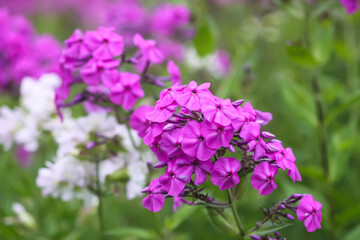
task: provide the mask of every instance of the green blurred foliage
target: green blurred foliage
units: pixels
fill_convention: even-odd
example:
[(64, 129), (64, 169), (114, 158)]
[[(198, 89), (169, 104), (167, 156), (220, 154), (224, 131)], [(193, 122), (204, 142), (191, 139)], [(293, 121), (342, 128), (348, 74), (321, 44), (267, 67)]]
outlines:
[[(185, 65), (180, 65), (184, 81), (212, 82), (212, 90), (220, 97), (250, 101), (256, 109), (273, 113), (273, 120), (266, 128), (282, 140), (285, 146), (293, 149), (303, 181), (294, 185), (283, 171), (275, 178), (279, 188), (269, 197), (261, 196), (250, 185), (248, 180), (246, 193), (236, 205), (247, 229), (251, 228), (263, 216), (258, 207), (269, 207), (293, 193), (310, 193), (323, 204), (323, 216), (322, 229), (312, 233), (306, 232), (304, 225), (298, 221), (281, 231), (287, 239), (336, 239), (355, 240), (360, 239), (360, 153), (359, 143), (360, 73), (360, 13), (348, 16), (337, 1), (316, 0), (310, 5), (304, 0), (274, 1), (269, 8), (258, 7), (258, 1), (247, 1), (220, 7), (211, 1), (185, 1), (193, 11), (197, 33), (192, 43), (200, 56), (205, 56), (218, 48), (226, 49), (231, 54), (232, 70), (224, 79), (216, 79), (202, 70), (196, 71)], [(20, 202), (35, 219), (36, 224), (31, 228), (18, 224), (9, 225), (0, 222), (0, 239), (64, 239), (68, 240), (83, 239), (99, 239), (97, 218), (94, 210), (83, 208), (80, 201), (63, 202), (57, 199), (43, 198), (35, 183), (37, 170), (53, 157), (56, 147), (50, 138), (42, 139), (40, 149), (33, 157), (33, 164), (29, 167), (20, 167), (12, 152), (1, 152), (0, 169), (0, 221), (9, 216), (15, 216), (11, 209), (12, 202)], [(174, 214), (169, 200), (160, 213), (154, 214), (141, 207), (141, 199), (127, 200), (123, 192), (104, 198), (107, 239), (233, 239), (226, 236), (210, 221), (203, 207), (182, 207)], [(40, 32), (51, 32), (62, 40), (69, 36), (75, 26), (76, 17), (37, 16), (33, 19)], [(322, 128), (325, 135), (329, 168), (328, 173), (324, 168), (321, 159), (324, 153), (320, 146)], [(16, 105), (15, 101), (4, 95), (1, 99), (1, 105)], [(320, 121), (318, 116), (317, 101), (323, 105), (324, 121)], [(315, 93), (311, 82), (315, 77), (321, 91)], [(225, 194), (212, 187), (213, 192), (225, 199)]]

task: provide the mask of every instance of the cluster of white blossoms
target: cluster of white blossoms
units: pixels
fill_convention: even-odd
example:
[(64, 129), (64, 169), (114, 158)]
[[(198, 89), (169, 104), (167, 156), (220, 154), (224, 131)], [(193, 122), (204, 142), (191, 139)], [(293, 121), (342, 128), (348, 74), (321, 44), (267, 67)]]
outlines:
[[(126, 194), (129, 199), (133, 198), (140, 194), (146, 182), (147, 162), (152, 161), (153, 157), (150, 153), (141, 153), (138, 149), (141, 144), (141, 139), (124, 124), (119, 124), (116, 118), (104, 112), (92, 112), (83, 117), (73, 118), (70, 111), (65, 111), (63, 121), (56, 115), (55, 96), (55, 89), (61, 85), (61, 78), (55, 74), (46, 74), (37, 79), (26, 77), (21, 83), (20, 96), (20, 106), (12, 109), (6, 106), (0, 107), (0, 143), (6, 151), (14, 145), (19, 145), (29, 152), (35, 152), (39, 146), (38, 140), (45, 134), (51, 134), (58, 146), (55, 156), (52, 160), (45, 163), (46, 167), (39, 169), (38, 176), (36, 182), (41, 189), (44, 196), (58, 197), (65, 201), (73, 199), (84, 199), (86, 204), (97, 202), (93, 189), (96, 189), (96, 183), (100, 184), (103, 191), (107, 190), (107, 177), (121, 170), (126, 173)], [(111, 154), (103, 155), (103, 158), (94, 160), (89, 157), (94, 149), (103, 149), (109, 141), (111, 143), (115, 141), (117, 145), (113, 148)], [(83, 155), (88, 155), (87, 159), (83, 159)], [(109, 152), (106, 148), (104, 152)]]
[(22, 81), (20, 89), (20, 106), (13, 109), (11, 109), (7, 106), (2, 106), (0, 109), (0, 142), (4, 147), (5, 150), (10, 149), (14, 144), (23, 146), (26, 151), (31, 152), (35, 152), (38, 147), (38, 140), (44, 125), (49, 119), (55, 115), (55, 107), (54, 103), (55, 95), (55, 89), (60, 86), (61, 80), (57, 74), (46, 74), (37, 79), (27, 77)]

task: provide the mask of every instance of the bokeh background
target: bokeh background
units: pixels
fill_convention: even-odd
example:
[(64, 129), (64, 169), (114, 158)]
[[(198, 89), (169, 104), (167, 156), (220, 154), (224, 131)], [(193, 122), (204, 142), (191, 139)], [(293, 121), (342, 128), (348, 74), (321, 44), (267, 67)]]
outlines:
[[(266, 128), (282, 140), (285, 145), (293, 149), (303, 181), (294, 185), (285, 173), (277, 176), (278, 189), (269, 197), (259, 196), (257, 191), (249, 187), (237, 207), (248, 229), (263, 216), (258, 206), (269, 207), (293, 193), (310, 193), (323, 204), (323, 216), (322, 229), (309, 234), (301, 222), (295, 221), (294, 225), (280, 231), (288, 239), (332, 239), (355, 240), (360, 239), (360, 141), (359, 137), (360, 111), (360, 13), (348, 15), (337, 0), (217, 0), (129, 1), (141, 9), (127, 9), (127, 1), (73, 0), (0, 0), (0, 8), (7, 8), (11, 14), (22, 14), (32, 23), (39, 34), (45, 33), (52, 34), (62, 43), (77, 27), (86, 30), (95, 29), (101, 25), (113, 25), (121, 31), (125, 31), (124, 24), (131, 24), (148, 35), (154, 37), (151, 32), (138, 26), (146, 26), (149, 21), (141, 11), (153, 14), (159, 5), (166, 3), (186, 5), (191, 11), (188, 37), (174, 38), (180, 46), (173, 55), (181, 69), (183, 81), (212, 82), (211, 90), (220, 97), (250, 101), (255, 109), (273, 113), (273, 120)], [(18, 148), (0, 152), (0, 239), (62, 239), (66, 240), (81, 239), (99, 239), (96, 211), (92, 208), (83, 207), (83, 203), (79, 201), (66, 202), (48, 197), (44, 198), (35, 183), (38, 169), (44, 166), (44, 162), (52, 158), (57, 147), (49, 135), (40, 140), (40, 148), (26, 163), (18, 161)], [(120, 193), (105, 197), (105, 226), (109, 232), (108, 239), (157, 239), (157, 233), (161, 231), (164, 239), (233, 239), (226, 236), (210, 222), (204, 209), (184, 207), (174, 214), (170, 203), (166, 203), (165, 207), (160, 213), (154, 214), (142, 207), (140, 199), (128, 200)], [(12, 206), (14, 202), (20, 202), (35, 221), (31, 224), (23, 224), (17, 217)], [(17, 94), (2, 90), (0, 97), (0, 104), (14, 106), (18, 104)]]

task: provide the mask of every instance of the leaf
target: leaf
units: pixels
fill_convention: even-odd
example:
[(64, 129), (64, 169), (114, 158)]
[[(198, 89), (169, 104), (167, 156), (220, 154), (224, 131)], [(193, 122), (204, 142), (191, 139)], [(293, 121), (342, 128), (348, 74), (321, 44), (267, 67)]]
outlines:
[(350, 106), (360, 100), (360, 91), (357, 91), (345, 100), (339, 105), (328, 113), (325, 118), (325, 125), (328, 126), (342, 113), (347, 110)]
[(292, 46), (288, 46), (286, 49), (287, 52), (291, 60), (297, 64), (303, 67), (309, 68), (313, 68), (317, 66), (318, 64), (317, 60), (315, 59), (311, 53), (306, 49), (302, 47)]
[[(350, 221), (355, 221), (359, 218), (360, 214), (360, 204), (358, 204), (354, 206), (353, 205), (348, 208), (340, 213), (336, 214), (335, 218), (336, 222), (337, 225), (342, 226), (343, 226), (352, 222)], [(359, 240), (360, 238), (360, 237), (358, 238)]]
[(208, 215), (212, 223), (213, 223), (221, 230), (230, 236), (235, 236), (239, 234), (239, 233), (238, 229), (233, 225), (235, 224), (230, 223), (229, 220), (225, 219), (225, 217), (217, 212), (216, 209), (210, 208), (206, 208), (207, 210)]
[(346, 235), (345, 236), (343, 239), (346, 240), (359, 240), (360, 238), (360, 226), (359, 224), (356, 228), (351, 231)]
[(197, 208), (186, 205), (185, 205), (178, 209), (178, 210), (176, 213), (170, 216), (165, 219), (165, 223), (166, 229), (170, 232), (174, 230), (182, 224), (182, 222), (183, 222), (192, 215)]
[(333, 51), (334, 47), (334, 28), (333, 23), (332, 25), (330, 21), (323, 21), (319, 22), (317, 21), (312, 24), (313, 30), (311, 34), (311, 47), (312, 55), (316, 60), (317, 62), (321, 64), (325, 64), (329, 59)]
[(198, 24), (196, 31), (196, 35), (193, 41), (195, 48), (197, 52), (200, 57), (203, 57), (214, 52), (216, 46), (215, 41), (215, 36), (213, 28), (209, 19), (210, 18), (202, 17)]
[[(290, 223), (282, 225), (273, 225), (270, 223), (273, 226), (269, 227), (264, 227), (262, 229), (254, 231), (248, 234), (252, 235), (265, 236), (270, 234), (276, 231), (283, 229), (292, 225), (294, 224)], [(263, 225), (265, 226), (265, 224)]]
[(106, 232), (106, 235), (110, 235), (120, 237), (131, 237), (141, 239), (156, 239), (157, 237), (157, 233), (152, 230), (150, 230), (138, 228), (125, 227), (127, 228), (120, 228), (112, 230)]

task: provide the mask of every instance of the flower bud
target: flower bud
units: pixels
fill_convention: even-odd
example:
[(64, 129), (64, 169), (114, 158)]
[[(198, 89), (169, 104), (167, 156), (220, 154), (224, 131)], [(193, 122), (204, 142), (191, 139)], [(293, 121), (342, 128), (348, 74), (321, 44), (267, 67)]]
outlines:
[(262, 132), (261, 132), (260, 136), (263, 138), (268, 139), (275, 138), (275, 135), (269, 132), (265, 131), (264, 131)]
[(257, 235), (252, 235), (250, 236), (252, 240), (261, 240), (261, 237)]

